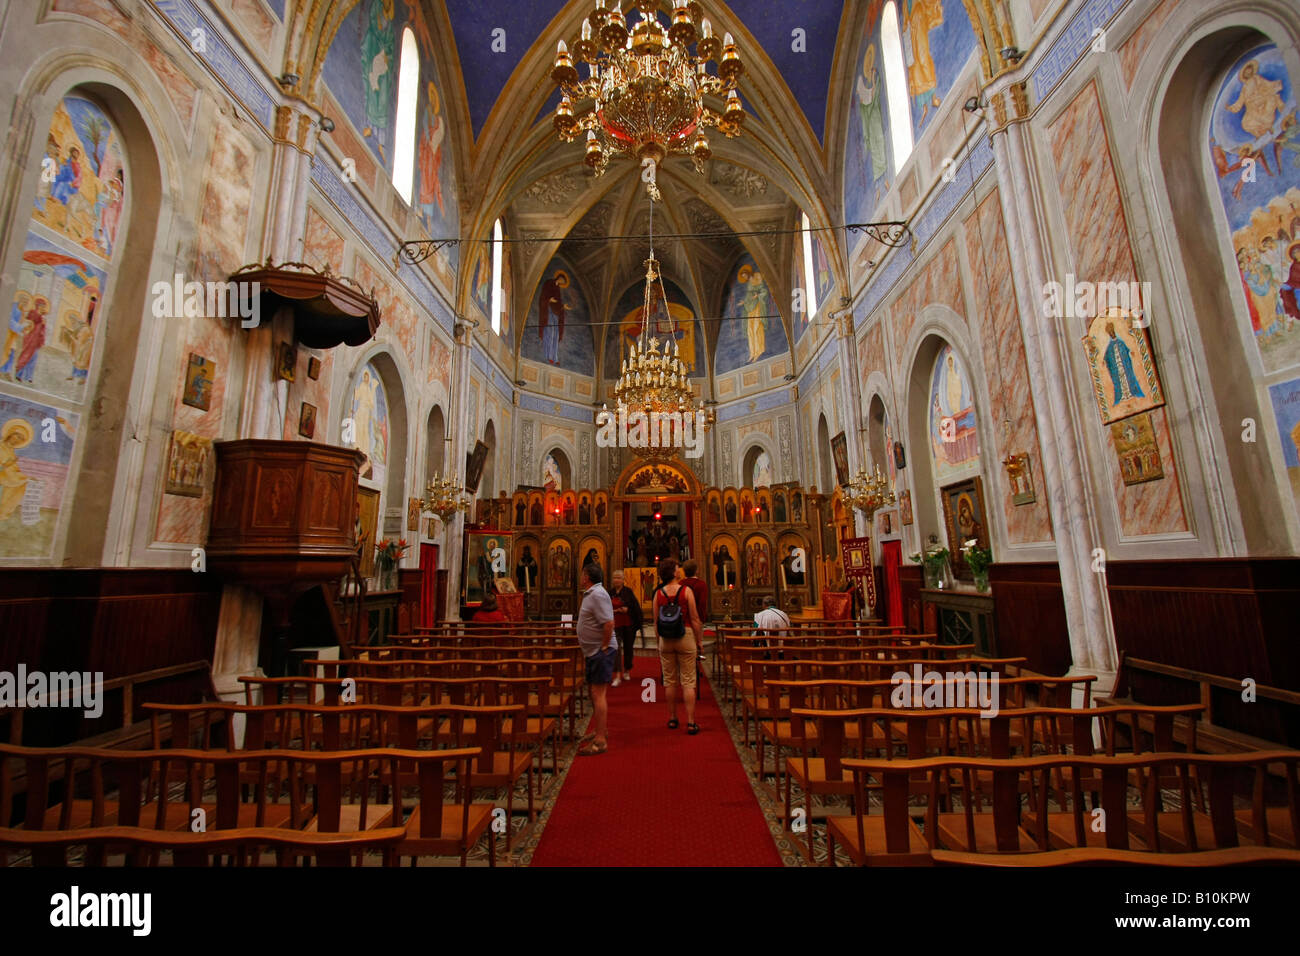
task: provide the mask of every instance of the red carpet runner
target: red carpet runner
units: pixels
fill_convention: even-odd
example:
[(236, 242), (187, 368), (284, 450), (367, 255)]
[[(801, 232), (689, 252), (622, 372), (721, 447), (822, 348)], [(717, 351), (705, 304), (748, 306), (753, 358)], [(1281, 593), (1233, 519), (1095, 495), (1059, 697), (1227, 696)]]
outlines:
[[(533, 866), (781, 866), (782, 862), (710, 688), (696, 709), (701, 732), (692, 738), (686, 732), (685, 711), (679, 700), (679, 729), (669, 730), (657, 658), (638, 656), (632, 682), (609, 689), (609, 749), (602, 755), (575, 758), (531, 861)], [(654, 704), (642, 702), (642, 680), (650, 675), (656, 680)]]

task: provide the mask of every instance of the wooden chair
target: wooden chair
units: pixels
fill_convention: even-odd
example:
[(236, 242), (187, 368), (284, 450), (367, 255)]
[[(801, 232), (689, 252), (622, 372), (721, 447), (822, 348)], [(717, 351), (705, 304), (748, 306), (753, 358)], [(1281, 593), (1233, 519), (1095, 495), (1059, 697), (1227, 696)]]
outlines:
[(162, 853), (170, 853), (172, 866), (219, 866), (223, 858), (236, 866), (257, 865), (263, 852), (273, 851), (278, 866), (292, 866), (305, 859), (318, 866), (347, 866), (368, 851), (381, 851), (385, 867), (396, 865), (396, 845), (408, 835), (405, 827), (389, 827), (361, 833), (312, 833), (272, 828), (249, 828), (203, 832), (161, 831), (140, 827), (113, 826), (72, 830), (33, 831), (0, 827), (0, 853), (25, 851), (42, 861), (41, 866), (69, 866), (69, 851), (84, 846), (86, 858), (109, 859), (108, 850), (122, 854), (126, 865), (160, 866)]

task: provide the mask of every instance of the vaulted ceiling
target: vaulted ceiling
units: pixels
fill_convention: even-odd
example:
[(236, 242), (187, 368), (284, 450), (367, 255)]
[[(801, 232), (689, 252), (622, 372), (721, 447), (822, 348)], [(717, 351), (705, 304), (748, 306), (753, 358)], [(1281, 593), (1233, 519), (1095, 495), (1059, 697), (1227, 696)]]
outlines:
[[(514, 247), (512, 316), (517, 351), (528, 309), (548, 262), (558, 253), (575, 267), (595, 325), (595, 354), (604, 355), (605, 323), (623, 291), (643, 275), (646, 242), (608, 241), (609, 237), (646, 234), (649, 204), (636, 167), (618, 160), (599, 178), (583, 165), (581, 143), (565, 144), (554, 133), (551, 117), (558, 94), (548, 75), (557, 40), (575, 41), (593, 0), (527, 5), (501, 0), (446, 0), (445, 10), (454, 40), (454, 68), (445, 74), (452, 84), (461, 83), (469, 125), (458, 138), (469, 149), (460, 190), (465, 218), (462, 235), (486, 236), (499, 216), (512, 239), (544, 239)], [(717, 341), (725, 282), (742, 251), (752, 254), (777, 304), (789, 303), (796, 230), (802, 209), (817, 226), (837, 222), (839, 186), (827, 157), (838, 152), (837, 144), (823, 143), (832, 93), (832, 73), (845, 24), (859, 4), (806, 0), (778, 4), (765, 0), (711, 0), (703, 5), (717, 32), (732, 32), (748, 68), (739, 90), (749, 116), (742, 136), (730, 141), (715, 132), (709, 137), (715, 155), (701, 176), (686, 158), (669, 158), (659, 173), (663, 201), (655, 206), (654, 234), (756, 233), (750, 236), (655, 242), (666, 275), (689, 296), (703, 322), (709, 356)], [(841, 260), (834, 237), (827, 233), (827, 246), (838, 274)], [(848, 55), (857, 47), (861, 30), (849, 30)], [(781, 308), (787, 341), (792, 341), (788, 309)]]

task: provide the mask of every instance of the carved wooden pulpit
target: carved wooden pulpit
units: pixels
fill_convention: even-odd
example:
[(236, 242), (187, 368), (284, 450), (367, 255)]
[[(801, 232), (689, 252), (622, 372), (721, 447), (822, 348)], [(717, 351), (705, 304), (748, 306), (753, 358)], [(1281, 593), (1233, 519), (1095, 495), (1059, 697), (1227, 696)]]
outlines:
[(217, 462), (212, 514), (206, 552), (209, 569), (258, 591), (265, 599), (273, 621), (272, 656), (279, 659), (289, 636), (291, 608), (306, 590), (343, 577), (356, 553), (357, 484), (359, 467), (365, 457), (357, 450), (312, 442), (249, 439), (215, 443)]

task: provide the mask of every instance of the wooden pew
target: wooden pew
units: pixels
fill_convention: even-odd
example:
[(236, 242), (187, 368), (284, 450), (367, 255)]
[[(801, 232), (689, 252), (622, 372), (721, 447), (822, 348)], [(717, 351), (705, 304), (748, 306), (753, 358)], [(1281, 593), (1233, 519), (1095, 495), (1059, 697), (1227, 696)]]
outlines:
[[(337, 833), (359, 833), (396, 826), (406, 819), (406, 837), (393, 850), (398, 856), (459, 855), (464, 866), (470, 849), (490, 828), (494, 805), (471, 802), (477, 763), (483, 752), (477, 747), (425, 751), (388, 748), (325, 752), (283, 750), (228, 752), (178, 749), (128, 751), (96, 748), (39, 749), (0, 745), (0, 759), (26, 763), (33, 786), (28, 789), (22, 828), (27, 831), (122, 826), (174, 831), (193, 819), (203, 820), (207, 831), (260, 828)], [(69, 819), (69, 796), (79, 789), (88, 794), (89, 816), (80, 824)], [(55, 763), (65, 766), (64, 787), (35, 786), (51, 777), (47, 768)], [(154, 787), (150, 783), (170, 780), (178, 767), (184, 788)], [(371, 797), (384, 780), (400, 782), (386, 787), (389, 797), (387, 805)], [(416, 794), (410, 819), (406, 818), (403, 793), (414, 785)], [(445, 795), (445, 783), (454, 776), (459, 798), (449, 804)], [(35, 865), (56, 857), (54, 846), (33, 855)], [(489, 861), (495, 864), (495, 839), (489, 833)], [(262, 784), (251, 789), (245, 781), (251, 777)], [(203, 797), (211, 791), (216, 798), (205, 805)]]
[(172, 866), (215, 866), (225, 857), (235, 866), (258, 865), (262, 853), (274, 852), (277, 866), (294, 866), (304, 858), (319, 866), (347, 866), (370, 851), (381, 851), (384, 866), (396, 866), (398, 844), (408, 837), (406, 827), (383, 827), (359, 833), (325, 833), (254, 827), (202, 832), (157, 830), (140, 827), (113, 826), (70, 830), (29, 830), (0, 827), (0, 860), (8, 853), (29, 852), (45, 866), (69, 866), (69, 851), (83, 846), (87, 857), (108, 861), (110, 852), (123, 856), (123, 865), (155, 867), (162, 865), (162, 853), (170, 853)]
[[(842, 763), (854, 777), (854, 815), (828, 818), (829, 865), (834, 865), (834, 847), (838, 843), (855, 863), (870, 865), (992, 862), (996, 865), (1044, 865), (1055, 857), (1059, 863), (1118, 862), (1116, 850), (1128, 854), (1121, 861), (1165, 865), (1168, 857), (1218, 853), (1221, 860), (1300, 863), (1295, 834), (1300, 833), (1300, 751), (1267, 751), (1247, 754), (1218, 755), (1167, 753), (1124, 756), (1057, 755), (999, 760), (973, 757), (937, 758), (908, 761), (846, 758)], [(882, 798), (881, 813), (871, 815), (866, 786), (870, 777), (878, 781)], [(1267, 800), (1267, 785), (1273, 773), (1285, 779), (1285, 799)], [(1158, 780), (1177, 780), (1177, 808), (1169, 808)], [(913, 806), (915, 774), (925, 775), (927, 797), (923, 807)], [(1099, 790), (1089, 808), (1080, 780), (1099, 779)], [(1234, 802), (1241, 791), (1252, 793), (1252, 809), (1239, 811)], [(991, 789), (974, 783), (984, 774), (992, 780)], [(1027, 807), (1021, 805), (1024, 792), (1029, 794)], [(917, 826), (917, 818), (924, 820), (924, 833)], [(1055, 781), (1068, 781), (1064, 792)]]

